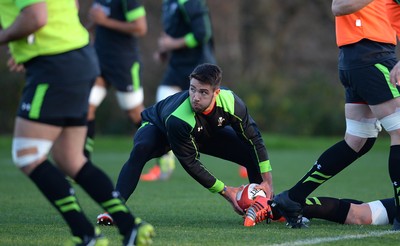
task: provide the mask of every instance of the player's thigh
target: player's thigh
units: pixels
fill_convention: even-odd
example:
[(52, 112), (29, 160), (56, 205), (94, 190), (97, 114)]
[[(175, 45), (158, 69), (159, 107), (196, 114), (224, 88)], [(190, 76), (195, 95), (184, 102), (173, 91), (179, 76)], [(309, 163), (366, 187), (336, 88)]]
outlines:
[(350, 208), (345, 221), (345, 224), (371, 224), (372, 220), (371, 211), (367, 203), (359, 204), (355, 204), (351, 203)]
[(400, 110), (400, 97), (397, 97), (392, 99), (377, 105), (372, 105), (370, 106), (372, 111), (377, 118), (380, 119), (381, 119), (387, 116), (395, 113)]
[(368, 105), (367, 104), (353, 103), (346, 103), (345, 106), (345, 115), (346, 119), (349, 119), (358, 121), (362, 121), (368, 119), (376, 118), (375, 116)]
[(37, 139), (45, 139), (53, 141), (58, 137), (62, 129), (60, 126), (45, 124), (37, 121), (33, 121), (26, 119), (18, 117), (17, 117), (15, 121), (14, 132), (14, 137), (32, 138)]
[(135, 91), (142, 87), (141, 82), (141, 66), (139, 61), (130, 59), (110, 59), (100, 58), (101, 66), (101, 75), (105, 80), (107, 84), (113, 86), (117, 91), (124, 92), (130, 92)]
[(86, 133), (87, 129), (85, 125), (80, 126), (72, 126), (63, 128), (63, 130), (60, 135), (54, 143), (52, 151), (52, 156), (55, 161), (60, 168), (70, 176), (75, 177), (86, 161), (86, 159), (83, 154), (83, 150), (84, 146)]
[(155, 126), (148, 122), (144, 122), (140, 128), (137, 131), (133, 139), (134, 145), (131, 155), (136, 155), (147, 160), (154, 158), (159, 157), (168, 152), (170, 149), (166, 135), (159, 129)]
[(339, 70), (340, 80), (346, 91), (346, 103), (363, 103), (369, 105), (377, 105), (399, 96), (398, 89), (390, 83), (390, 71), (396, 63), (396, 59), (391, 59), (368, 66), (346, 70)]

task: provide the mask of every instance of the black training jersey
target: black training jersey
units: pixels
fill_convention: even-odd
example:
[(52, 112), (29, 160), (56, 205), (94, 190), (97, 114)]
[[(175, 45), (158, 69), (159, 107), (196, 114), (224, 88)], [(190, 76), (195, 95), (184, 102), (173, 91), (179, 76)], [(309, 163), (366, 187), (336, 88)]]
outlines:
[(188, 48), (175, 50), (171, 52), (170, 62), (172, 65), (177, 64), (195, 64), (195, 65), (207, 62), (210, 63), (215, 63), (213, 51), (211, 22), (208, 9), (204, 0), (163, 0), (163, 13), (162, 20), (165, 33), (174, 38), (179, 38), (183, 37), (187, 38), (187, 42)]
[[(96, 50), (99, 57), (110, 59), (116, 58), (118, 60), (128, 56), (130, 61), (133, 59), (138, 60), (139, 51), (137, 38), (130, 34), (119, 32), (99, 25), (96, 27), (95, 46)], [(127, 22), (131, 22), (145, 15), (144, 7), (136, 0), (95, 0), (95, 2), (101, 6), (108, 17), (117, 20)]]
[(189, 92), (185, 91), (175, 94), (161, 101), (149, 108), (145, 109), (142, 113), (143, 122), (148, 122), (158, 127), (167, 137), (171, 148), (176, 156), (187, 172), (205, 187), (209, 188), (216, 182), (216, 178), (210, 174), (200, 161), (199, 144), (212, 136), (219, 130), (230, 125), (233, 129), (242, 140), (252, 146), (259, 162), (262, 163), (268, 160), (267, 152), (261, 135), (254, 121), (248, 113), (247, 108), (242, 100), (230, 90), (222, 89), (216, 99), (216, 104), (213, 110), (207, 115), (195, 113), (192, 108), (190, 102)]

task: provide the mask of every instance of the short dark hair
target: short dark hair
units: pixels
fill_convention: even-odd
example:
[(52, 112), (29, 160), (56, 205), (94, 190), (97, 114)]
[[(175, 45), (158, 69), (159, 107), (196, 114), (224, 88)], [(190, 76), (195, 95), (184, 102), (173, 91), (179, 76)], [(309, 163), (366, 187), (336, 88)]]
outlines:
[(222, 71), (217, 65), (206, 63), (197, 66), (190, 75), (189, 78), (191, 79), (193, 78), (201, 82), (201, 83), (210, 84), (214, 89), (219, 88), (220, 85), (222, 80)]

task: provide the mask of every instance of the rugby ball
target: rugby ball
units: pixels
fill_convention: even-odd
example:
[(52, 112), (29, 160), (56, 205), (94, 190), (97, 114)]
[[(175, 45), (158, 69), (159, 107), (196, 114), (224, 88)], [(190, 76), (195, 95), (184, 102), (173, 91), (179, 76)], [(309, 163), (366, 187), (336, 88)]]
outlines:
[(236, 195), (236, 199), (239, 206), (241, 209), (246, 210), (253, 204), (255, 199), (257, 196), (261, 196), (266, 197), (266, 193), (261, 189), (257, 189), (255, 187), (259, 184), (253, 183), (244, 186), (242, 190), (239, 191)]

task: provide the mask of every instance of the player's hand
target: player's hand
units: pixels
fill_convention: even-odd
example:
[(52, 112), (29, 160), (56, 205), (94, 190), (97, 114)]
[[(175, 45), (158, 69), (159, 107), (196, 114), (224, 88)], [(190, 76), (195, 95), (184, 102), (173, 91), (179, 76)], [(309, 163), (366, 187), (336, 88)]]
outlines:
[(21, 64), (16, 63), (13, 57), (10, 57), (7, 62), (7, 65), (9, 69), (9, 71), (14, 72), (25, 72), (25, 69), (23, 65)]
[(274, 193), (273, 188), (267, 181), (265, 181), (260, 184), (261, 185), (255, 186), (255, 188), (260, 189), (261, 189), (266, 193), (267, 197), (267, 198), (272, 199), (274, 197)]
[(398, 84), (400, 87), (400, 62), (398, 62), (393, 68), (390, 73), (390, 82), (396, 87)]
[[(243, 210), (241, 209), (237, 203), (236, 199), (236, 195), (237, 193), (240, 189), (240, 187), (234, 187), (226, 186), (226, 190), (224, 195), (221, 195), (229, 202), (230, 202), (235, 212), (242, 216), (245, 214)], [(243, 187), (242, 188), (243, 190)]]
[(107, 19), (108, 18), (106, 14), (100, 4), (92, 4), (94, 5), (90, 8), (89, 13), (90, 20), (94, 22), (95, 24), (102, 25)]
[(169, 56), (168, 52), (165, 52), (157, 51), (155, 52), (154, 52), (153, 56), (153, 60), (158, 63), (166, 63), (168, 61), (169, 57)]

